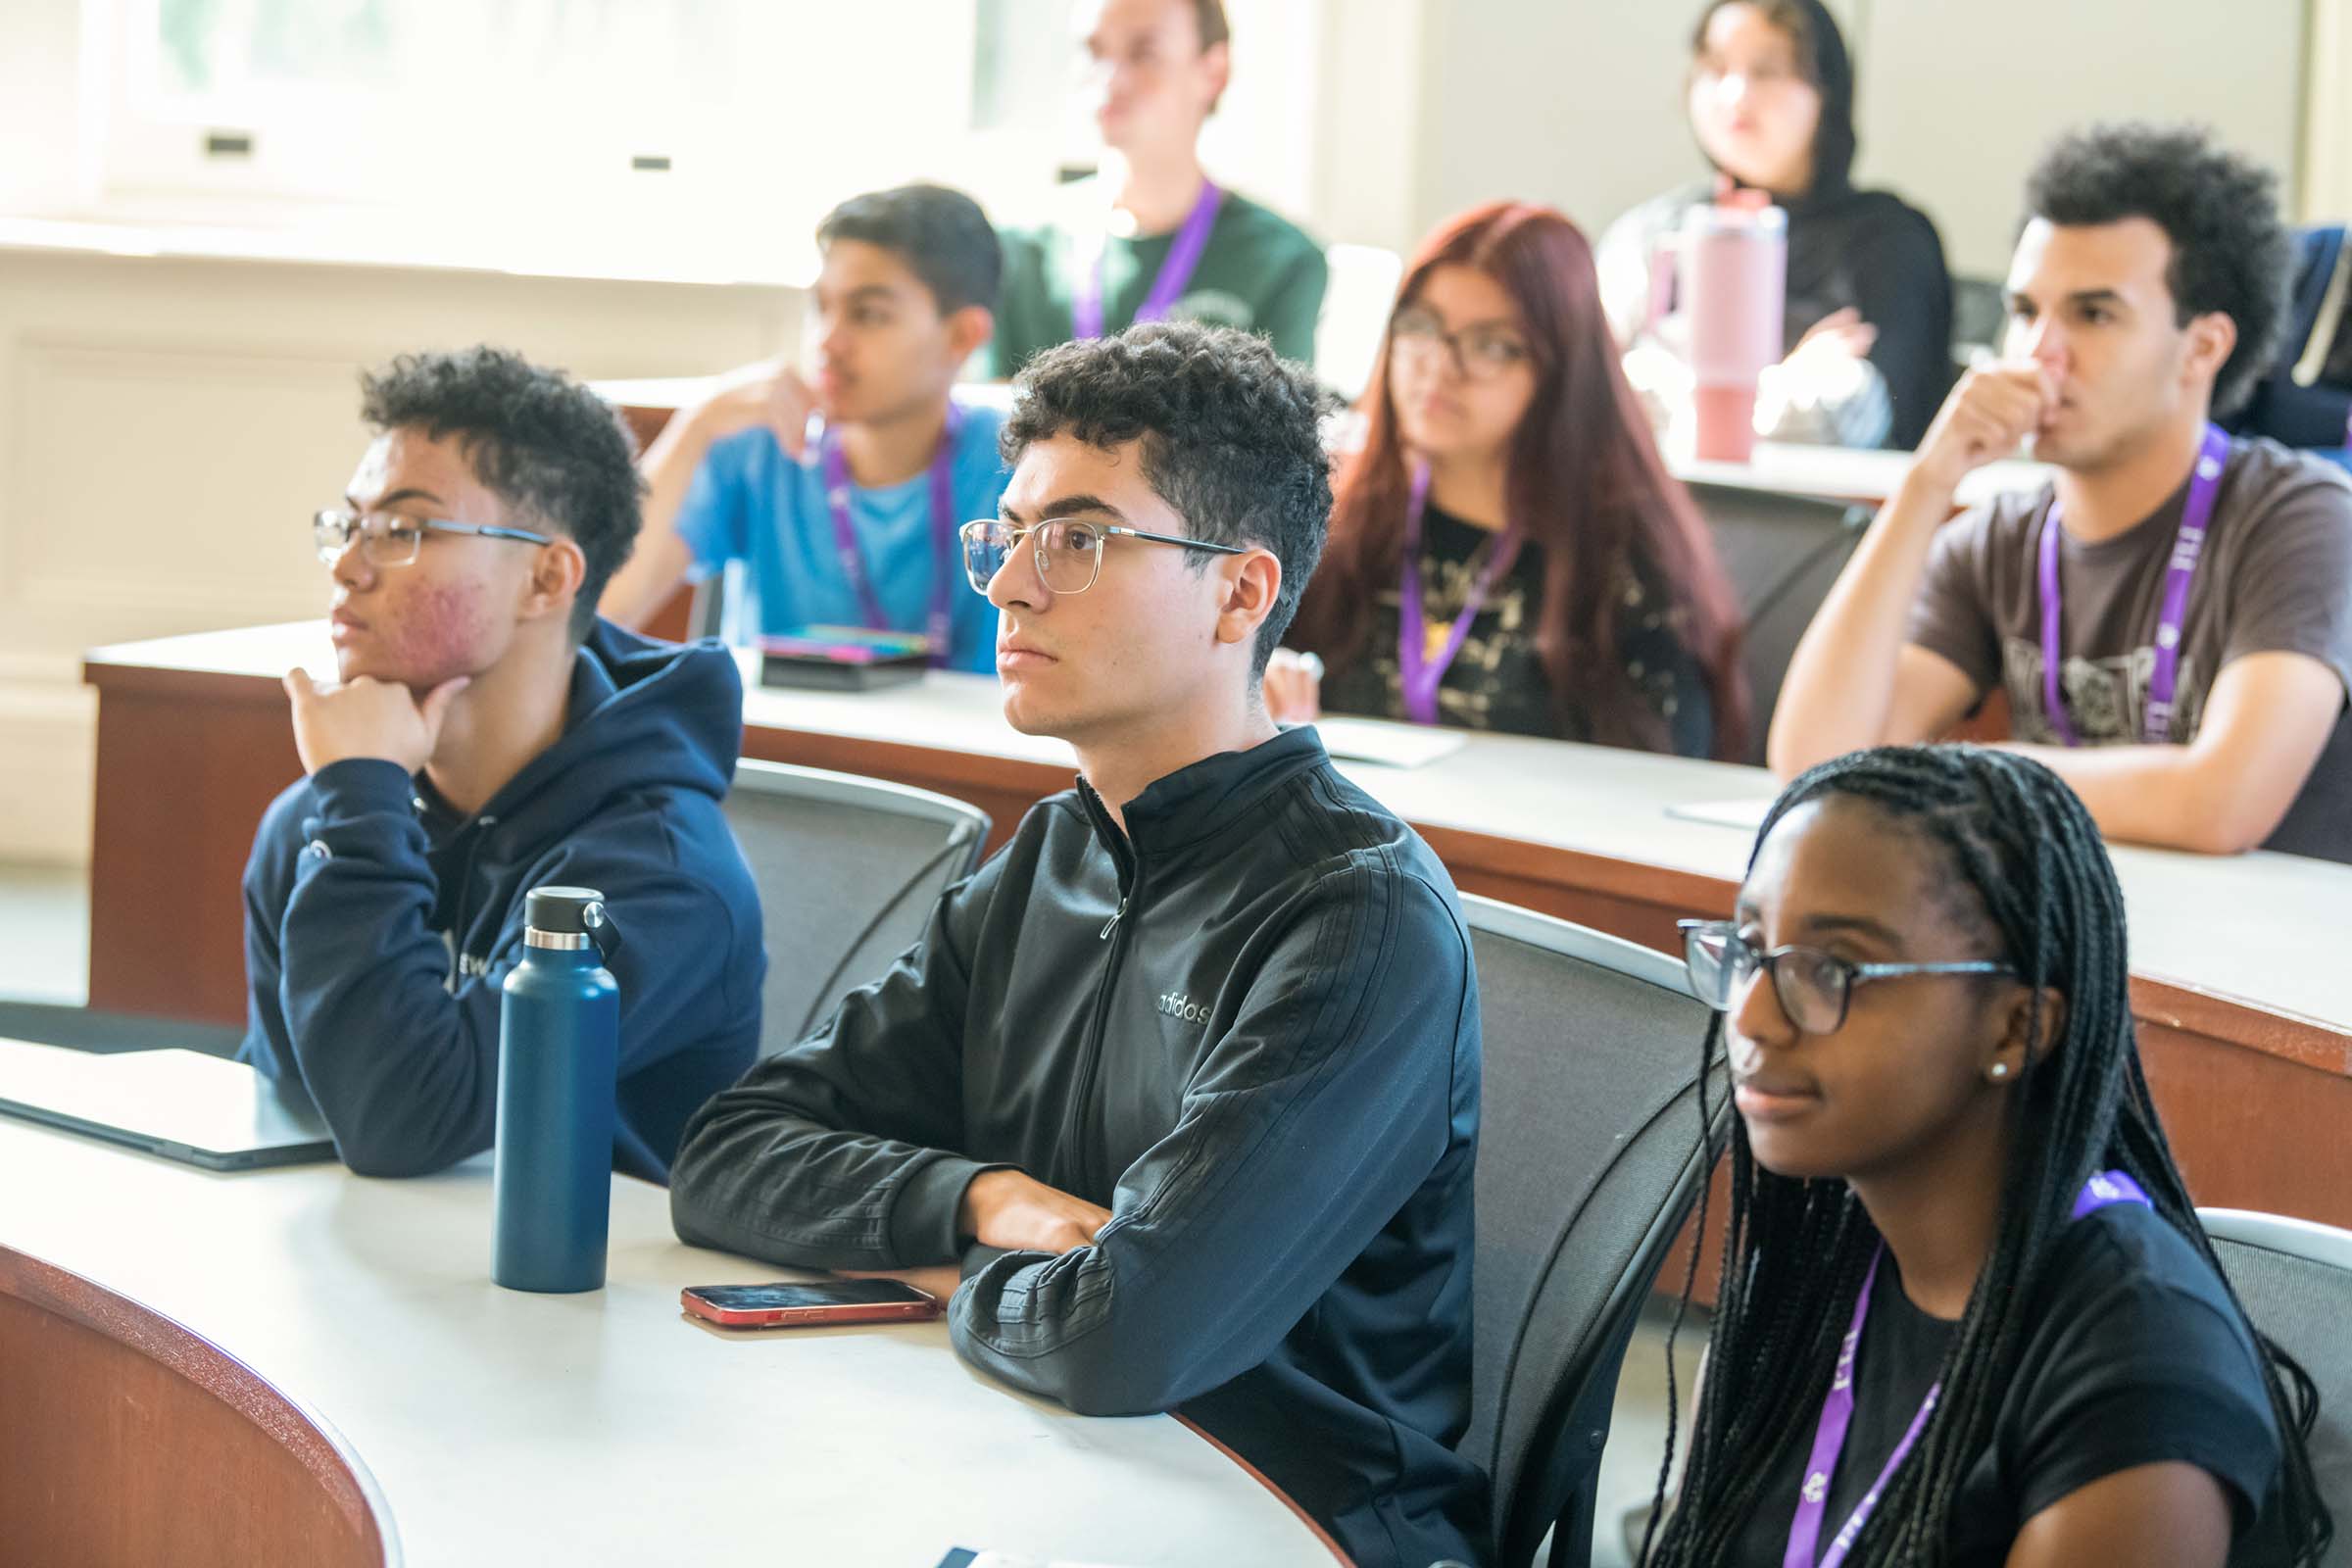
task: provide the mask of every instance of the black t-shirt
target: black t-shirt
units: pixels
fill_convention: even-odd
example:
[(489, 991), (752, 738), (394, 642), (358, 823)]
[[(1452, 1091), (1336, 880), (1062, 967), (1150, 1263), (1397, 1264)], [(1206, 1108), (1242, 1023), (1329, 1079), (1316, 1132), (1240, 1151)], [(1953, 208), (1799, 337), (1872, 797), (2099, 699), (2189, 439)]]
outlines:
[[(1544, 551), (1532, 541), (1522, 547), (1506, 576), (1494, 584), (1438, 691), (1438, 718), (1445, 725), (1576, 741), (1593, 738), (1585, 714), (1559, 714), (1535, 642), (1544, 575)], [(1652, 575), (1626, 565), (1618, 570), (1618, 658), (1642, 701), (1663, 722), (1672, 752), (1694, 757), (1712, 756), (1715, 722), (1706, 671), (1683, 641), (1684, 613)], [(1425, 512), (1420, 566), (1425, 625), (1435, 633), (1449, 630), (1490, 559), (1497, 535), (1431, 506)], [(1361, 657), (1325, 676), (1320, 703), (1331, 712), (1405, 719), (1397, 648), (1401, 587), (1392, 581), (1375, 597), (1369, 640)]]
[[(1992, 1445), (1968, 1470), (1950, 1510), (1947, 1538), (1949, 1568), (2000, 1568), (2026, 1520), (2072, 1493), (2117, 1471), (2160, 1461), (2187, 1461), (2215, 1475), (2231, 1501), (2235, 1565), (2251, 1564), (2249, 1527), (2271, 1497), (2281, 1463), (2281, 1446), (2253, 1342), (2213, 1270), (2178, 1231), (2142, 1203), (2112, 1203), (2065, 1228), (2034, 1292), (2033, 1327), (1995, 1421)], [(1880, 1268), (1856, 1362), (1854, 1417), (1833, 1480), (1820, 1542), (1826, 1547), (1879, 1475), (1934, 1382), (1958, 1324), (1930, 1316), (1908, 1301), (1890, 1253)], [(1737, 1568), (1781, 1568), (1814, 1435), (1809, 1421), (1781, 1457), (1732, 1559)]]

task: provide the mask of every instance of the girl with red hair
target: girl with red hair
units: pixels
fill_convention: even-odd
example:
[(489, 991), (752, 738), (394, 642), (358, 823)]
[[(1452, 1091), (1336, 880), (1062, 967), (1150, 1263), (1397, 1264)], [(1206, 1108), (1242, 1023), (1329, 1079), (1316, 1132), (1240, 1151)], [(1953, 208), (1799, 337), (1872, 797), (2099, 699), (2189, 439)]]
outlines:
[(1504, 201), (1471, 211), (1441, 226), (1409, 264), (1374, 375), (1361, 403), (1362, 445), (1343, 463), (1327, 553), (1307, 590), (1289, 642), (1322, 661), (1320, 686), (1306, 662), (1280, 654), (1267, 678), (1268, 703), (1278, 718), (1306, 719), (1321, 710), (1702, 756), (1740, 757), (1747, 721), (1735, 598), (1690, 500), (1666, 471), (1621, 365), (1600, 306), (1590, 245), (1568, 219), (1547, 207)]

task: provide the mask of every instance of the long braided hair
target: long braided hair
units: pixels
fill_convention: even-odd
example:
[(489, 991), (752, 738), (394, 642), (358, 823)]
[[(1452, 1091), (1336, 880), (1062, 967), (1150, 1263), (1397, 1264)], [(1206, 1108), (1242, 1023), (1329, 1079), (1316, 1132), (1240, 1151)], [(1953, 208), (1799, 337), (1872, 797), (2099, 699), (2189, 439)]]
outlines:
[[(2037, 1273), (2084, 1182), (2099, 1169), (2121, 1169), (2140, 1184), (2159, 1213), (2204, 1256), (2236, 1304), (2179, 1175), (2141, 1069), (2129, 1004), (2125, 908), (2111, 864), (2085, 808), (2052, 772), (2033, 760), (1979, 746), (1878, 747), (1807, 770), (1772, 806), (1756, 844), (1798, 805), (1831, 796), (1864, 800), (1943, 850), (1982, 898), (2021, 977), (2034, 989), (2027, 1057), (2007, 1107), (2011, 1137), (1995, 1240), (1939, 1373), (1943, 1396), (1910, 1458), (1897, 1472), (1853, 1546), (1853, 1562), (1934, 1565), (1942, 1560), (1946, 1521), (1964, 1476), (1990, 1445), (1998, 1409), (2027, 1341)], [(1808, 1433), (1828, 1392), (1846, 1319), (1881, 1239), (1844, 1181), (1785, 1178), (1757, 1166), (1740, 1119), (1729, 1118), (1730, 1198), (1720, 1289), (1703, 1388), (1678, 1504), (1660, 1525), (1675, 1444), (1670, 1344), (1668, 1449), (1640, 1561), (1647, 1568), (1698, 1568), (1723, 1562), (1766, 1497), (1776, 1460)], [(2286, 1460), (2278, 1499), (2294, 1562), (2317, 1562), (2332, 1538), (2332, 1523), (2318, 1493), (2304, 1440), (2317, 1416), (2316, 1393), (2300, 1367), (2268, 1341), (2257, 1341)], [(2066, 1002), (2056, 1049), (2041, 1052), (2043, 987)], [(1713, 1062), (1724, 1031), (1720, 1013), (1706, 1035), (1701, 1061)], [(1696, 1270), (1695, 1248), (1673, 1322), (1679, 1330)]]

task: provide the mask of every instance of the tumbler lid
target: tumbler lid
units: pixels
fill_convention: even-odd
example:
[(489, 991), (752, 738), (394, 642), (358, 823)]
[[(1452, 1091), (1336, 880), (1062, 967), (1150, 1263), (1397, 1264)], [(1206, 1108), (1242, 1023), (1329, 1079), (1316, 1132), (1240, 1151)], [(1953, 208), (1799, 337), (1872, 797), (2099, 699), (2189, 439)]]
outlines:
[(530, 890), (526, 896), (526, 926), (531, 930), (551, 934), (588, 935), (605, 924), (603, 895), (598, 890), (569, 886), (546, 886)]

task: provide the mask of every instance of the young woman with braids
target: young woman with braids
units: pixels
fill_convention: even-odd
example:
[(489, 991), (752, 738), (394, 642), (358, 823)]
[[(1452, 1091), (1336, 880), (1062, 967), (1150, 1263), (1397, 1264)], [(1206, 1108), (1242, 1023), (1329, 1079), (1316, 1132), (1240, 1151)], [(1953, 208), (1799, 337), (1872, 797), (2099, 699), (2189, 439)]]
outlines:
[(2315, 1561), (2330, 1534), (2303, 1444), (2316, 1404), (2299, 1367), (2259, 1345), (2204, 1240), (2151, 1102), (2133, 1042), (2121, 895), (2090, 816), (2056, 775), (2029, 759), (1972, 747), (1872, 749), (1814, 767), (1789, 786), (1767, 818), (1732, 921), (1691, 923), (1687, 956), (1701, 995), (1716, 1002), (1738, 1115), (1730, 1127), (1731, 1201), (1721, 1291), (1680, 1500), (1642, 1546), (1647, 1565), (1916, 1564), (2167, 1568)]

